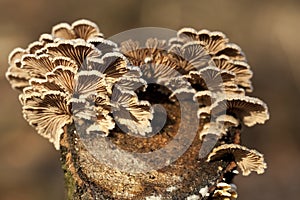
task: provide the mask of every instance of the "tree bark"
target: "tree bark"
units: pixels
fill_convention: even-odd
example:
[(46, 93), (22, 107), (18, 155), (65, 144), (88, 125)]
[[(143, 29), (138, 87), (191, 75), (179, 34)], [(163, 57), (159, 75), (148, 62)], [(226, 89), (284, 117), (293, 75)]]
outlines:
[[(191, 136), (189, 133), (189, 127), (193, 127), (194, 120), (181, 118), (178, 116), (172, 116), (169, 112), (167, 124), (162, 132), (150, 138), (134, 138), (116, 130), (106, 139), (128, 151), (138, 151), (142, 152), (151, 151), (161, 148), (165, 144), (174, 139), (178, 131), (178, 124), (182, 121), (183, 130), (186, 130), (178, 140), (182, 144), (186, 141), (192, 140), (191, 144), (183, 154), (177, 159), (160, 169), (156, 169), (146, 172), (140, 172), (134, 173), (121, 170), (117, 167), (110, 166), (96, 159), (94, 155), (90, 152), (78, 134), (78, 128), (73, 124), (66, 127), (61, 140), (61, 157), (62, 167), (64, 171), (68, 200), (110, 199), (152, 199), (158, 198), (155, 199), (186, 199), (191, 196), (200, 197), (197, 199), (208, 199), (212, 198), (199, 193), (201, 189), (206, 188), (209, 195), (215, 188), (218, 181), (226, 179), (230, 182), (233, 177), (230, 171), (236, 166), (232, 166), (230, 161), (217, 161), (208, 163), (205, 158), (199, 159), (199, 153), (202, 143), (199, 138), (202, 125), (197, 124), (198, 130), (196, 135)], [(176, 110), (176, 105), (172, 105), (173, 113), (181, 113)], [(90, 136), (90, 141), (95, 142), (99, 138)], [(215, 138), (210, 138), (206, 137), (206, 143), (210, 139), (213, 145)], [(187, 106), (179, 105), (184, 109), (192, 109)], [(177, 148), (179, 144), (175, 142), (173, 148)], [(211, 147), (209, 147), (203, 151), (210, 151)], [(171, 153), (163, 152), (172, 157)], [(193, 110), (187, 110), (193, 114)], [(148, 162), (157, 162), (157, 160)], [(191, 114), (190, 116), (196, 116)]]

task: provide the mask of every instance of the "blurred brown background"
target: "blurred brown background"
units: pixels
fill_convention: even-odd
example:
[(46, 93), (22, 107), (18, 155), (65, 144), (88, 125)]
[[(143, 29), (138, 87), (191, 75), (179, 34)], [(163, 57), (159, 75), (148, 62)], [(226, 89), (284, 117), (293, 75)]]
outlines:
[(245, 128), (243, 136), (243, 143), (264, 153), (268, 164), (268, 171), (263, 175), (251, 175), (245, 178), (240, 176), (235, 179), (238, 186), (239, 200), (262, 200), (297, 199), (300, 187), (300, 133), (300, 108), (300, 47), (300, 2), (296, 0), (251, 1), (242, 0), (182, 1), (166, 0), (162, 1), (156, 0), (149, 1), (133, 0), (122, 1), (110, 0), (81, 1), (67, 0), (38, 0), (0, 0), (0, 113), (0, 200), (64, 200), (63, 174), (60, 168), (59, 154), (46, 140), (39, 136), (35, 132), (22, 117), (21, 110), (16, 91), (11, 90), (10, 86), (3, 75), (8, 67), (7, 58), (10, 51), (19, 46), (24, 48), (31, 42), (38, 39), (39, 35), (45, 32), (50, 32), (52, 26), (60, 22), (72, 22), (80, 18), (87, 18), (97, 23), (104, 34), (109, 37), (122, 31), (138, 27), (152, 26), (169, 28), (175, 30), (187, 26), (199, 29), (203, 28), (223, 31), (234, 42), (240, 45), (246, 54), (254, 74), (253, 82), (255, 91), (251, 96), (257, 96), (267, 103), (271, 114), (271, 118), (266, 125), (249, 128)]

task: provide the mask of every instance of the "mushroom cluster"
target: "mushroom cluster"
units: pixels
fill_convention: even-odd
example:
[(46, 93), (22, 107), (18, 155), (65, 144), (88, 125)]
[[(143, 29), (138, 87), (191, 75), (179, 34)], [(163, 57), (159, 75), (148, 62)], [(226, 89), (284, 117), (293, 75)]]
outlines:
[[(147, 83), (155, 83), (160, 94), (169, 98), (170, 102), (192, 100), (198, 107), (197, 116), (199, 120), (199, 138), (204, 146), (207, 140), (212, 138), (216, 141), (204, 156), (207, 162), (211, 162), (228, 158), (237, 165), (245, 176), (252, 172), (263, 173), (266, 166), (262, 154), (241, 145), (238, 133), (242, 125), (251, 126), (264, 123), (269, 117), (267, 105), (258, 98), (247, 96), (253, 90), (251, 82), (252, 73), (243, 52), (236, 44), (230, 43), (228, 38), (222, 32), (211, 32), (207, 30), (197, 31), (191, 28), (183, 28), (177, 32), (177, 36), (166, 40), (160, 40), (156, 38), (150, 38), (143, 44), (133, 40), (124, 41), (119, 44), (104, 38), (96, 24), (87, 20), (79, 20), (70, 25), (66, 23), (62, 23), (53, 27), (51, 34), (42, 34), (38, 41), (32, 43), (26, 49), (16, 48), (9, 56), (9, 67), (6, 76), (13, 88), (21, 92), (20, 101), (23, 107), (24, 118), (43, 136), (53, 143), (56, 149), (60, 149), (60, 141), (64, 127), (68, 124), (75, 123), (79, 126), (84, 125), (86, 134), (99, 134), (104, 137), (109, 135), (117, 126), (127, 134), (145, 136), (152, 131), (151, 123), (154, 113), (151, 100), (143, 98), (149, 95)], [(235, 199), (237, 195), (235, 190), (230, 185), (219, 182), (211, 194), (214, 199)]]
[[(115, 43), (111, 41), (104, 39), (96, 24), (86, 20), (80, 20), (75, 22), (71, 25), (63, 23), (53, 27), (51, 34), (44, 34), (40, 36), (39, 40), (29, 45), (27, 49), (16, 48), (9, 56), (9, 62), (10, 66), (6, 75), (12, 86), (14, 88), (22, 92), (19, 97), (22, 105), (24, 118), (35, 128), (39, 134), (45, 137), (54, 144), (56, 149), (60, 149), (60, 138), (65, 126), (75, 121), (78, 125), (85, 124), (87, 134), (96, 133), (107, 136), (111, 130), (115, 127), (115, 123), (123, 125), (131, 132), (137, 134), (144, 134), (151, 128), (150, 123), (152, 116), (151, 108), (149, 103), (145, 101), (140, 101), (137, 96), (131, 88), (136, 84), (145, 84), (140, 77), (141, 73), (139, 68), (130, 66), (125, 56), (120, 53)], [(112, 117), (112, 113), (117, 113), (114, 118)]]
[[(243, 124), (250, 127), (256, 124), (262, 124), (269, 119), (268, 109), (265, 103), (257, 98), (246, 96), (253, 90), (251, 82), (252, 72), (244, 54), (237, 44), (230, 43), (228, 38), (222, 32), (211, 32), (207, 30), (203, 30), (197, 31), (191, 28), (183, 28), (177, 32), (177, 36), (168, 40), (159, 40), (155, 38), (148, 39), (145, 44), (141, 44), (137, 41), (128, 40), (121, 44), (121, 51), (127, 58), (131, 64), (140, 66), (143, 78), (148, 81), (154, 79), (156, 83), (166, 87), (171, 91), (168, 98), (192, 97), (199, 105), (197, 116), (200, 120), (201, 130), (199, 136), (203, 146), (209, 146), (208, 152), (206, 151), (199, 157), (205, 157), (210, 152), (206, 161), (211, 162), (228, 158), (235, 163), (238, 168), (242, 171), (242, 175), (247, 176), (253, 171), (262, 174), (267, 167), (262, 154), (254, 150), (249, 149), (239, 144), (240, 140), (239, 130)], [(215, 190), (211, 194), (214, 199), (235, 199), (237, 196), (236, 191), (226, 186)], [(236, 171), (236, 167), (232, 167), (231, 171)], [(213, 143), (208, 141), (213, 139)], [(212, 149), (216, 144), (216, 148)]]
[[(228, 137), (231, 129), (239, 127), (243, 124), (250, 127), (256, 124), (262, 124), (270, 118), (266, 104), (259, 99), (247, 95), (252, 89), (251, 80), (252, 72), (240, 47), (235, 44), (229, 42), (228, 38), (221, 32), (211, 32), (207, 30), (202, 30), (198, 32), (191, 28), (183, 28), (177, 32), (177, 37), (171, 38), (167, 41), (154, 38), (148, 39), (145, 44), (140, 44), (136, 41), (129, 40), (121, 43), (121, 51), (127, 58), (132, 65), (139, 66), (142, 72), (142, 76), (147, 82), (154, 78), (156, 83), (164, 86), (171, 90), (170, 98), (182, 93), (186, 96), (190, 95), (199, 104), (198, 117), (203, 126), (202, 130), (200, 134), (200, 139), (204, 140), (205, 136), (210, 135), (225, 143), (224, 138)], [(232, 148), (228, 146), (222, 146), (225, 148)]]

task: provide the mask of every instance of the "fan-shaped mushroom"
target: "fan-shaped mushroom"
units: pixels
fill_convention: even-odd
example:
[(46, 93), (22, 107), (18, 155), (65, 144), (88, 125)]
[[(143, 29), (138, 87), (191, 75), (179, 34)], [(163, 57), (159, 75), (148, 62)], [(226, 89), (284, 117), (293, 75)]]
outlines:
[(244, 176), (247, 176), (253, 171), (257, 172), (258, 174), (262, 174), (267, 167), (266, 163), (264, 161), (263, 155), (258, 152), (255, 150), (251, 150), (243, 146), (236, 144), (225, 144), (217, 147), (210, 153), (207, 159), (207, 162), (211, 162), (217, 160), (225, 158), (229, 156), (235, 161)]
[(212, 196), (214, 200), (218, 200), (216, 199), (223, 200), (233, 200), (237, 199), (238, 195), (236, 190), (237, 190), (236, 186), (234, 184), (230, 184), (223, 182), (219, 182), (221, 183), (218, 183), (216, 187), (217, 187), (214, 192)]
[(70, 25), (66, 23), (61, 23), (57, 25), (52, 28), (52, 34), (55, 38), (68, 39), (73, 39), (80, 38), (86, 40), (96, 37), (103, 37), (103, 35), (99, 30), (98, 26), (94, 23), (88, 20), (77, 20), (79, 21), (75, 21), (72, 25)]
[(211, 106), (211, 112), (217, 114), (226, 111), (228, 114), (233, 115), (239, 118), (243, 121), (245, 125), (250, 126), (252, 126), (258, 123), (262, 124), (267, 120), (269, 119), (269, 116), (267, 107), (265, 103), (258, 99), (257, 98), (240, 95), (226, 95), (225, 98), (221, 99), (217, 99), (215, 103)]

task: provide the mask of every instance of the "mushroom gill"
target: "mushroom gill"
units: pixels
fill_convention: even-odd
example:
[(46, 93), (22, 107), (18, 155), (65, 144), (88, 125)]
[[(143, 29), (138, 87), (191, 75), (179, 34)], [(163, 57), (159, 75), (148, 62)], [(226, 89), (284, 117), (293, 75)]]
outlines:
[(247, 176), (253, 171), (254, 171), (258, 174), (262, 174), (267, 167), (262, 154), (255, 150), (247, 149), (249, 148), (236, 144), (225, 144), (217, 147), (210, 153), (207, 159), (207, 162), (210, 162), (226, 158), (230, 159), (235, 162), (242, 172), (243, 176)]
[[(157, 173), (155, 180), (147, 173), (135, 175), (103, 170), (94, 166), (92, 172), (88, 172), (89, 167), (82, 168), (89, 178), (95, 180), (95, 184), (107, 189), (118, 199), (153, 193), (161, 192), (170, 187), (170, 182), (178, 184), (178, 189), (167, 193), (180, 195), (179, 199), (190, 198), (198, 198), (199, 193), (194, 195), (196, 185), (201, 185), (205, 192), (205, 198), (218, 199), (237, 199), (236, 188), (231, 184), (232, 178), (227, 178), (234, 176), (233, 170), (238, 167), (246, 177), (252, 172), (263, 173), (266, 168), (263, 155), (240, 144), (240, 134), (242, 127), (265, 123), (269, 118), (268, 108), (264, 102), (247, 94), (253, 90), (251, 82), (252, 72), (244, 54), (239, 46), (230, 42), (226, 35), (218, 31), (198, 30), (191, 28), (184, 28), (178, 31), (176, 37), (166, 39), (148, 38), (145, 42), (135, 41), (134, 38), (124, 41), (119, 44), (105, 38), (95, 23), (87, 20), (79, 20), (71, 24), (63, 23), (53, 26), (51, 34), (42, 34), (38, 40), (28, 45), (26, 49), (17, 48), (11, 52), (8, 62), (9, 66), (6, 76), (12, 87), (20, 92), (19, 99), (22, 105), (24, 119), (36, 129), (38, 133), (52, 142), (57, 150), (64, 142), (69, 144), (72, 140), (66, 142), (66, 137), (78, 137), (74, 130), (83, 131), (85, 136), (93, 138), (89, 142), (93, 144), (95, 138), (102, 138), (121, 148), (123, 153), (127, 150), (135, 155), (145, 155), (145, 157), (137, 158), (130, 154), (136, 161), (148, 164), (145, 158), (153, 152), (160, 152), (151, 160), (151, 167), (164, 160), (164, 170), (156, 170), (148, 173)], [(213, 166), (209, 171), (220, 175), (220, 179), (214, 178), (204, 186), (203, 177), (208, 177), (195, 170), (205, 170)], [(106, 177), (123, 178), (118, 187)], [(179, 157), (173, 151), (188, 146)], [(80, 158), (93, 164), (87, 153), (83, 152), (84, 156)], [(95, 169), (102, 172), (101, 177), (94, 176)], [(78, 146), (82, 147), (83, 142), (78, 142)], [(144, 190), (144, 185), (152, 185)], [(69, 162), (82, 162), (75, 159)], [(170, 155), (171, 159), (163, 160)], [(116, 156), (114, 162), (120, 158)], [(186, 183), (191, 184), (187, 188)]]
[[(10, 67), (6, 75), (13, 87), (21, 91), (19, 99), (23, 107), (24, 118), (36, 129), (38, 133), (48, 139), (54, 145), (56, 149), (60, 149), (60, 137), (63, 132), (64, 126), (74, 122), (79, 125), (83, 123), (87, 124), (86, 133), (88, 134), (96, 132), (103, 136), (107, 136), (111, 130), (115, 127), (115, 120), (121, 124), (126, 125), (131, 132), (138, 133), (151, 129), (150, 122), (152, 116), (150, 104), (145, 101), (140, 101), (129, 86), (135, 83), (145, 84), (141, 78), (141, 73), (139, 69), (129, 66), (126, 58), (118, 51), (117, 44), (102, 38), (103, 36), (95, 24), (86, 20), (80, 20), (70, 25), (63, 23), (54, 27), (51, 34), (43, 34), (38, 41), (31, 43), (26, 50), (19, 48), (15, 49), (11, 54), (9, 58)], [(117, 118), (113, 119), (111, 115), (119, 104), (118, 108), (122, 108), (123, 113), (130, 113), (130, 117), (126, 118)], [(113, 92), (117, 83), (122, 95), (117, 95)], [(133, 122), (131, 126), (127, 126), (131, 120)], [(126, 84), (124, 82), (126, 76)]]

